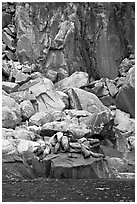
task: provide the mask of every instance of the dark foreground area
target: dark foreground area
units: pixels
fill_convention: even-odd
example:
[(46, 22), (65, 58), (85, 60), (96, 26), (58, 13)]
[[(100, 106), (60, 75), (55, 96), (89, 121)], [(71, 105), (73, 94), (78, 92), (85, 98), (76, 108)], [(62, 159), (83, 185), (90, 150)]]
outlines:
[(29, 201), (36, 202), (85, 202), (121, 202), (135, 202), (135, 183), (134, 179), (129, 180), (117, 179), (101, 179), (89, 180), (85, 179), (77, 180), (71, 180), (45, 179), (41, 178), (36, 180), (12, 181), (3, 181), (2, 190), (2, 201), (5, 202), (31, 202)]

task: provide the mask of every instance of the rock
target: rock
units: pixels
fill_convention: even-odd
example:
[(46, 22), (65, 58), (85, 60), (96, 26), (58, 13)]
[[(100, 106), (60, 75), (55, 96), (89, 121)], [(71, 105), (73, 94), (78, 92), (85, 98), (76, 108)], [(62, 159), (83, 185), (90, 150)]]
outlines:
[(15, 135), (16, 139), (30, 140), (34, 140), (35, 138), (35, 134), (31, 131), (28, 130), (24, 128), (19, 128), (21, 127), (17, 128), (16, 126), (15, 131)]
[(57, 79), (58, 81), (62, 80), (67, 77), (69, 77), (68, 73), (65, 69), (61, 68), (59, 68), (57, 74)]
[(108, 95), (106, 96), (100, 97), (99, 99), (104, 105), (105, 106), (109, 107), (110, 106), (115, 104), (115, 102), (114, 98), (111, 97), (113, 96)]
[(6, 91), (6, 92), (10, 94), (10, 93), (15, 92), (18, 90), (19, 86), (18, 84), (11, 82), (2, 82), (2, 89)]
[(131, 87), (135, 88), (135, 66), (132, 66), (129, 70), (126, 77), (125, 82), (126, 84), (130, 84), (131, 86)]
[(55, 82), (57, 78), (57, 72), (53, 70), (50, 69), (46, 71), (46, 74), (44, 74), (46, 78), (50, 79), (52, 82)]
[(54, 117), (49, 113), (39, 112), (35, 113), (29, 120), (29, 124), (32, 125), (40, 126), (48, 122), (52, 122)]
[(10, 93), (10, 98), (14, 99), (17, 103), (21, 103), (22, 101), (27, 100), (27, 98), (25, 92), (26, 91), (18, 91), (16, 92)]
[(2, 61), (2, 73), (7, 77), (9, 77), (10, 76), (10, 72), (11, 70), (7, 62), (3, 60)]
[(2, 42), (2, 54), (4, 52), (6, 48), (6, 44)]
[(24, 74), (23, 72), (18, 72), (15, 78), (15, 83), (19, 84), (20, 85), (21, 85), (26, 82), (29, 81), (30, 77), (28, 74)]
[(5, 128), (2, 128), (2, 138), (5, 139), (11, 139), (15, 138), (15, 131), (13, 129), (7, 128), (9, 129)]
[(9, 96), (9, 95), (6, 91), (2, 90), (2, 95)]
[(129, 84), (127, 85), (123, 85), (120, 89), (118, 94), (115, 100), (116, 104), (116, 107), (121, 110), (127, 113), (130, 113), (131, 117), (133, 117), (134, 119), (135, 115), (135, 89)]
[(115, 97), (118, 92), (118, 89), (113, 82), (113, 81), (106, 78), (106, 84), (110, 94), (112, 97)]
[(49, 79), (45, 78), (40, 80), (42, 81), (29, 88), (29, 91), (34, 94), (34, 95), (37, 99), (38, 105), (38, 111), (41, 112), (52, 112), (56, 110), (62, 110), (66, 107), (65, 106), (63, 102), (60, 98), (58, 94), (56, 92), (52, 82)]
[(40, 144), (37, 142), (27, 140), (23, 139), (19, 139), (18, 141), (17, 150), (20, 155), (24, 155), (25, 157), (25, 153), (32, 154), (33, 154), (34, 151), (39, 147), (40, 147)]
[(2, 97), (2, 107), (6, 106), (10, 108), (12, 111), (16, 113), (18, 119), (21, 120), (21, 113), (20, 108), (17, 102), (13, 99), (8, 96), (4, 95)]
[(86, 85), (88, 82), (88, 74), (84, 72), (77, 72), (73, 73), (70, 77), (67, 77), (60, 81), (55, 84), (56, 90), (65, 92), (66, 91), (71, 88), (80, 88), (82, 86)]
[(52, 114), (53, 117), (53, 121), (62, 121), (66, 119), (66, 115), (64, 111), (54, 111)]
[(119, 72), (121, 76), (125, 76), (126, 72), (128, 72), (128, 71), (132, 66), (133, 65), (132, 60), (130, 60), (126, 58), (123, 60), (122, 60), (121, 64), (119, 66)]
[[(61, 153), (56, 156), (56, 158), (54, 155), (54, 157), (50, 155), (48, 156), (43, 160), (44, 164), (46, 163), (47, 165), (47, 161), (50, 161), (49, 165), (51, 165), (49, 172), (50, 177), (55, 178), (79, 179), (90, 178), (111, 178), (116, 176), (114, 172), (107, 163), (107, 162), (100, 159), (95, 158), (91, 157), (84, 159), (82, 155), (74, 153), (62, 154)], [(45, 166), (47, 170), (47, 166), (45, 164)]]
[(61, 91), (56, 91), (61, 99), (64, 103), (65, 104), (65, 108), (68, 108), (69, 106), (69, 98), (67, 94)]
[(66, 109), (64, 112), (72, 118), (75, 117), (79, 118), (80, 117), (84, 117), (84, 118), (88, 116), (92, 116), (92, 114), (87, 111), (83, 110), (70, 109)]
[(12, 141), (13, 140), (6, 139), (2, 139), (2, 154), (14, 154), (12, 153), (16, 152), (16, 147)]
[(128, 147), (130, 151), (135, 150), (135, 136), (129, 136), (127, 139), (129, 146), (130, 147)]
[(15, 126), (21, 123), (21, 118), (19, 116), (18, 117), (16, 113), (11, 110), (12, 109), (6, 106), (5, 106), (3, 107), (2, 108), (2, 127), (7, 128), (15, 128)]
[(2, 38), (5, 44), (13, 51), (15, 51), (15, 44), (14, 40), (10, 35), (5, 32), (2, 33)]
[[(42, 135), (47, 136), (54, 134), (54, 133), (59, 132), (65, 132), (67, 131), (73, 134), (75, 138), (80, 138), (87, 134), (89, 134), (91, 132), (90, 129), (86, 128), (85, 126), (81, 126), (77, 123), (75, 122), (74, 124), (74, 120), (69, 120), (71, 121), (60, 121), (62, 122), (54, 121), (49, 123), (45, 123), (42, 127), (41, 132)], [(51, 133), (52, 131), (52, 134)]]
[(29, 100), (24, 100), (24, 101), (20, 103), (21, 114), (22, 114), (23, 119), (26, 119), (24, 120), (28, 119), (35, 114), (35, 112), (34, 108), (32, 104)]
[(75, 88), (68, 90), (68, 94), (70, 98), (71, 109), (72, 108), (80, 110), (82, 109), (87, 111), (91, 113), (97, 113), (104, 110), (108, 110), (107, 109), (98, 98), (95, 94), (90, 93), (81, 89)]
[(129, 119), (130, 115), (128, 114), (123, 112), (118, 109), (116, 109), (116, 115), (114, 121), (115, 124), (117, 129), (118, 129), (123, 132), (131, 132), (129, 131), (133, 132), (135, 129), (135, 120), (130, 118)]
[[(12, 180), (16, 181), (26, 179), (34, 179), (35, 177), (35, 176), (31, 168), (27, 163), (27, 162), (19, 160), (19, 161), (15, 160), (15, 156), (16, 158), (17, 156), (13, 154), (14, 155), (5, 155), (3, 158), (2, 168), (3, 174), (3, 181), (5, 180), (9, 181), (9, 179)], [(19, 157), (17, 158), (19, 159)]]
[(2, 28), (6, 27), (11, 21), (12, 17), (12, 15), (10, 13), (2, 12)]

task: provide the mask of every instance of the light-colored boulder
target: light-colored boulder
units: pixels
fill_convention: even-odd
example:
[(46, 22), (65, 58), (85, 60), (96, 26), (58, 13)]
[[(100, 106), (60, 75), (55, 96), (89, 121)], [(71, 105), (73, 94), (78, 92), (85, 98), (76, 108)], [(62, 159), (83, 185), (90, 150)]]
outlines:
[(80, 87), (88, 84), (88, 74), (85, 72), (80, 72), (76, 71), (76, 72), (71, 75), (72, 76), (67, 77), (60, 81), (55, 84), (56, 90), (65, 92), (66, 91), (71, 88), (80, 88)]
[(36, 139), (35, 138), (35, 134), (31, 131), (28, 130), (24, 128), (18, 127), (16, 127), (15, 131), (15, 135), (16, 139), (32, 140)]
[(35, 112), (34, 108), (32, 104), (29, 100), (24, 100), (24, 101), (20, 103), (20, 105), (21, 113), (24, 119), (28, 119), (35, 114)]
[(39, 112), (35, 113), (31, 118), (30, 116), (29, 123), (31, 125), (33, 125), (40, 126), (48, 122), (54, 121), (53, 120), (54, 116), (53, 118), (52, 114), (43, 112)]
[(15, 138), (15, 131), (13, 129), (7, 128), (2, 128), (2, 138), (5, 139), (11, 139)]
[(91, 93), (88, 92), (81, 89), (75, 88), (68, 90), (68, 94), (70, 98), (70, 103), (72, 108), (80, 110), (85, 110), (91, 113), (99, 113), (101, 111), (107, 110), (107, 109), (98, 98), (95, 94)]
[(13, 82), (9, 82), (3, 81), (2, 84), (2, 89), (8, 93), (11, 94), (9, 93), (16, 92), (18, 90), (19, 86), (19, 85)]

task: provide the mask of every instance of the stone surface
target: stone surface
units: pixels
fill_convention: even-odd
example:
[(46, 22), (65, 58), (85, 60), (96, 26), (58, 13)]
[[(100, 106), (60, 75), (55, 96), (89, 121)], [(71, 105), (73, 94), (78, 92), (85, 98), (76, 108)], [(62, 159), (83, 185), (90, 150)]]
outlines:
[(15, 131), (13, 129), (7, 128), (2, 128), (2, 138), (5, 139), (11, 139), (15, 138)]
[(80, 88), (82, 86), (86, 85), (88, 82), (88, 74), (83, 72), (77, 72), (73, 73), (70, 77), (65, 78), (57, 83), (56, 83), (55, 87), (56, 85), (56, 90), (60, 91), (64, 91), (64, 92), (71, 88)]
[(65, 104), (65, 108), (68, 108), (69, 106), (69, 98), (67, 94), (61, 91), (56, 91), (59, 95), (59, 96), (64, 103)]
[(128, 84), (129, 85), (124, 85), (121, 87), (119, 92), (115, 100), (116, 104), (116, 107), (121, 110), (127, 113), (130, 113), (131, 117), (133, 117), (134, 119), (135, 115), (135, 90), (132, 86)]
[(54, 118), (50, 113), (38, 112), (34, 114), (29, 120), (29, 124), (32, 125), (40, 126), (48, 122), (54, 121), (53, 120)]
[(24, 128), (16, 127), (15, 132), (15, 138), (18, 139), (30, 140), (34, 140), (35, 138), (35, 134), (31, 131), (27, 130)]
[(15, 92), (18, 90), (19, 86), (18, 84), (11, 82), (2, 82), (2, 89), (6, 91), (6, 92), (10, 94), (10, 93)]
[(7, 128), (15, 128), (15, 126), (21, 123), (21, 118), (22, 117), (18, 116), (17, 115), (14, 111), (10, 110), (12, 109), (6, 106), (5, 106), (3, 107), (2, 108), (2, 127)]
[[(116, 176), (115, 173), (107, 163), (107, 162), (100, 159), (96, 159), (92, 157), (85, 159), (84, 159), (82, 155), (73, 153), (71, 154), (71, 158), (69, 154), (63, 154), (59, 153), (55, 158), (55, 155), (52, 159), (52, 156), (47, 157), (43, 162), (47, 164), (47, 161), (50, 160), (51, 162), (50, 172), (49, 175), (54, 178), (67, 178), (71, 179), (90, 178), (113, 178)], [(44, 165), (47, 167), (49, 166)]]
[(60, 98), (58, 94), (56, 92), (53, 84), (50, 79), (45, 78), (40, 80), (42, 81), (29, 88), (29, 91), (34, 94), (34, 95), (37, 99), (38, 105), (38, 111), (41, 112), (41, 111), (46, 112), (53, 112), (55, 110), (62, 110), (66, 107), (65, 106), (63, 102)]
[(27, 74), (22, 73), (24, 72), (18, 72), (15, 78), (15, 82), (20, 85), (21, 85), (26, 82), (30, 79), (30, 76)]
[(35, 114), (35, 112), (34, 108), (32, 104), (29, 100), (24, 100), (24, 101), (20, 103), (20, 107), (22, 116), (24, 120), (29, 119), (31, 116)]
[(104, 110), (108, 110), (107, 109), (98, 98), (95, 94), (90, 93), (81, 89), (75, 88), (71, 89), (68, 92), (69, 98), (70, 96), (70, 101), (71, 107), (79, 110), (82, 109), (87, 111), (91, 113), (97, 113)]

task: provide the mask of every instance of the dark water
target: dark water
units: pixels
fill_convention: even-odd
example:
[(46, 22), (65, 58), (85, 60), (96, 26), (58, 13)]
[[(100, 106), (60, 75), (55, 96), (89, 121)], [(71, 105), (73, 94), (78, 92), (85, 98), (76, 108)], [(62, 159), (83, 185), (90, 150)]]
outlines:
[(2, 201), (5, 202), (31, 202), (29, 201), (36, 202), (120, 202), (118, 201), (125, 202), (135, 202), (135, 181), (132, 179), (127, 180), (119, 179), (101, 179), (89, 180), (85, 179), (75, 180), (65, 179), (67, 180), (49, 179), (41, 179), (36, 180), (20, 181), (14, 182), (16, 181), (3, 181), (2, 188)]

